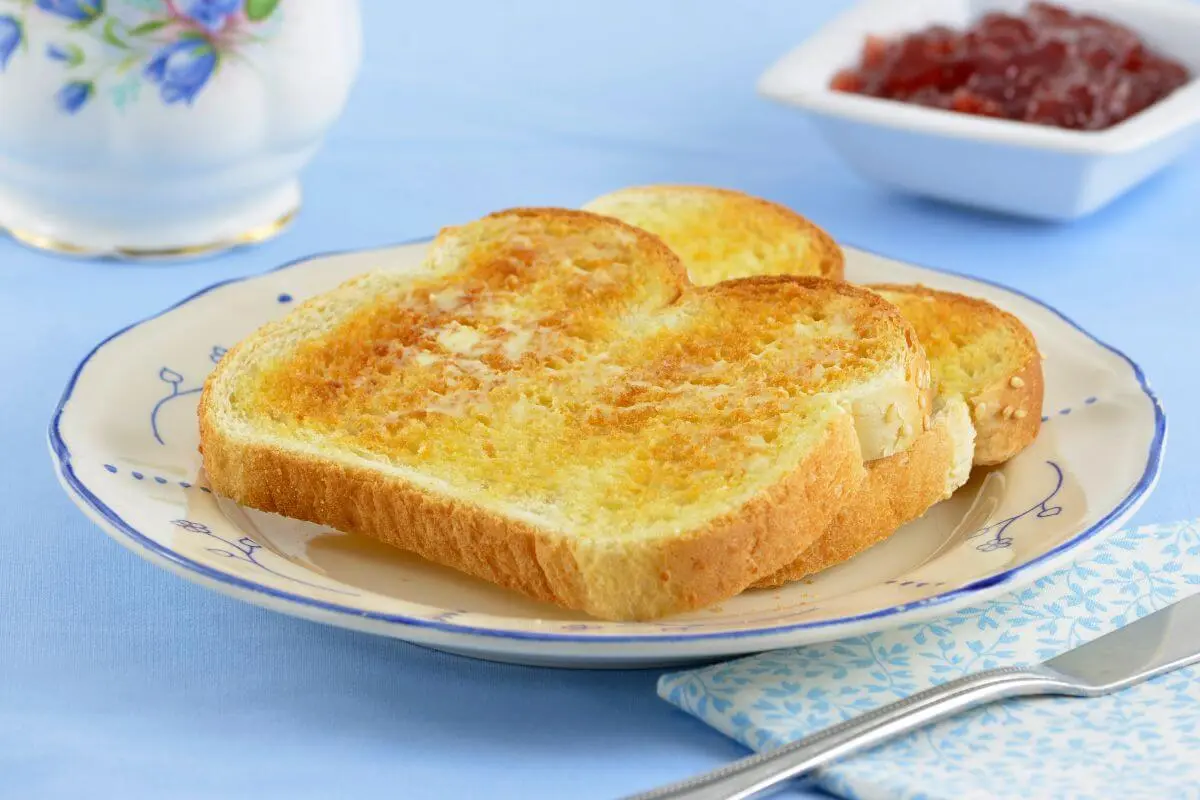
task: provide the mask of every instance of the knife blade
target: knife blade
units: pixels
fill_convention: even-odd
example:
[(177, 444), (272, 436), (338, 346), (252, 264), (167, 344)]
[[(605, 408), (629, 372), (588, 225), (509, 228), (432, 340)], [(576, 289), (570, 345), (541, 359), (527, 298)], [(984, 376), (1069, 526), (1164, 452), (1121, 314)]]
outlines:
[(778, 749), (743, 759), (701, 776), (627, 798), (631, 800), (743, 800), (781, 787), (787, 780), (968, 709), (1007, 698), (1038, 695), (1061, 695), (1091, 697), (1108, 694), (1200, 661), (1200, 595), (1195, 595), (1166, 607), (1042, 663), (1027, 667), (1003, 667), (953, 680), (853, 718)]

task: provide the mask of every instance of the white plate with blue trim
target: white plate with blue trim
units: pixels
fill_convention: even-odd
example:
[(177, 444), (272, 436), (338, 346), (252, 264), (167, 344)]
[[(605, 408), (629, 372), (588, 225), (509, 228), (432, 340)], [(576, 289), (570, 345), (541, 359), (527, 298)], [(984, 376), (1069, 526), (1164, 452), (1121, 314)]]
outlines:
[(363, 538), (239, 507), (212, 494), (205, 485), (197, 445), (196, 400), (204, 378), (227, 348), (305, 298), (379, 266), (417, 269), (428, 244), (421, 242), (380, 250), (319, 256), (253, 278), (218, 284), (108, 338), (92, 351), (73, 375), (50, 425), (50, 445), (64, 488), (80, 507), (116, 540), (152, 562), (212, 589), (277, 611), (475, 657), (531, 664), (576, 667), (657, 666), (693, 662), (852, 636), (940, 615), (1029, 583), (1127, 519), (1147, 496), (1156, 480), (1166, 436), (1166, 420), (1140, 369), (1124, 355), (1087, 334), (1050, 307), (1008, 289), (962, 276), (924, 269), (847, 247), (847, 278), (857, 282), (917, 283), (983, 297), (1018, 315), (1033, 330), (1044, 356), (1046, 421), (1035, 444), (1003, 467), (975, 475), (966, 487), (885, 542), (841, 566), (778, 590), (753, 590), (704, 610), (646, 623), (606, 622), (539, 603)]

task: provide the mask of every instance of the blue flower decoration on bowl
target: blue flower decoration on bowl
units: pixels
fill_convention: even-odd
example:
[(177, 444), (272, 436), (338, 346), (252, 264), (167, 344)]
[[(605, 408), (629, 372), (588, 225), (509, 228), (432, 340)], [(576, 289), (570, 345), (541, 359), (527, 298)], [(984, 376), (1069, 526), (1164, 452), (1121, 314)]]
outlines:
[(160, 85), (160, 93), (163, 101), (169, 104), (183, 101), (190, 104), (215, 71), (218, 63), (218, 56), (212, 45), (205, 38), (184, 38), (160, 49), (145, 67), (144, 74), (149, 80)]
[(19, 20), (11, 15), (2, 15), (0, 19), (0, 70), (4, 69), (12, 55), (20, 45), (22, 38), (22, 27)]
[[(25, 42), (27, 16), (40, 12), (68, 22), (43, 49), (46, 59), (62, 64), (68, 75), (53, 100), (64, 113), (77, 114), (104, 90), (118, 108), (136, 99), (138, 78), (157, 86), (160, 99), (166, 104), (191, 105), (220, 68), (223, 54), (239, 52), (248, 46), (268, 40), (271, 30), (262, 25), (276, 15), (282, 0), (177, 0), (156, 3), (136, 0), (24, 0), (21, 13), (0, 15), (0, 72)], [(89, 41), (87, 48), (77, 42)]]
[(92, 22), (105, 12), (105, 0), (37, 0), (37, 7), (49, 13), (64, 17), (75, 22)]
[(184, 13), (189, 17), (210, 31), (220, 30), (226, 23), (229, 17), (235, 14), (240, 10), (241, 0), (194, 0), (188, 6)]
[(60, 108), (69, 113), (74, 113), (87, 102), (94, 92), (94, 84), (89, 81), (73, 81), (63, 86), (56, 95), (56, 100)]

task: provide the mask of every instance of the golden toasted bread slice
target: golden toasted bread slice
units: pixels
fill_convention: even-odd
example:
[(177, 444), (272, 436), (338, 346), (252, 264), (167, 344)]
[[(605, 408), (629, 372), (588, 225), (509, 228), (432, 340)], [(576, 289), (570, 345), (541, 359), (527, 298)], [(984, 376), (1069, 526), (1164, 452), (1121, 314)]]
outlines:
[(912, 323), (931, 363), (936, 391), (941, 396), (961, 396), (969, 403), (976, 432), (974, 463), (981, 465), (999, 464), (1012, 458), (1035, 439), (1040, 429), (1044, 388), (1041, 358), (1034, 336), (1018, 318), (986, 301), (964, 295), (917, 286), (882, 284), (869, 287), (897, 306), (903, 315)]
[(840, 280), (843, 275), (843, 253), (835, 241), (818, 226), (786, 207), (736, 191), (703, 186), (653, 185), (622, 189), (595, 199), (583, 206), (587, 210), (614, 217), (658, 235), (681, 259), (691, 273), (704, 276), (705, 284), (735, 278), (773, 274), (808, 275)]
[[(901, 524), (916, 519), (967, 481), (971, 463), (992, 464), (1009, 458), (1033, 440), (1040, 422), (1041, 373), (1033, 338), (1020, 322), (986, 302), (916, 287), (884, 286), (878, 289), (912, 324), (932, 364), (941, 412), (911, 450), (867, 464), (868, 476), (817, 543), (785, 569), (755, 585), (775, 586), (836, 564), (889, 536)], [(701, 187), (659, 186), (621, 190), (588, 203), (586, 207), (652, 230), (680, 253), (694, 283), (710, 286), (733, 276), (760, 274), (805, 274), (813, 269), (813, 260), (796, 256), (778, 222), (787, 212), (750, 196)]]
[(936, 395), (934, 425), (908, 451), (867, 464), (867, 477), (849, 499), (824, 535), (785, 569), (755, 584), (756, 589), (780, 586), (845, 561), (890, 536), (900, 525), (919, 517), (936, 502), (947, 497), (968, 479), (972, 463), (983, 465), (1003, 463), (1034, 441), (1041, 424), (1042, 380), (1040, 357), (1031, 333), (1015, 317), (982, 300), (916, 286), (882, 285), (871, 287), (895, 305), (915, 327), (932, 365)]
[(439, 234), (420, 273), (376, 272), (347, 282), (260, 329), (229, 352), (206, 382), (199, 409), (203, 460), (213, 490), (248, 506), (367, 535), (541, 600), (612, 619), (645, 619), (703, 606), (730, 596), (790, 562), (809, 545), (864, 476), (863, 460), (907, 449), (923, 426), (928, 369), (911, 328), (888, 302), (864, 289), (816, 278), (764, 277), (695, 288), (675, 255), (656, 237), (607, 217), (555, 208), (504, 211)]

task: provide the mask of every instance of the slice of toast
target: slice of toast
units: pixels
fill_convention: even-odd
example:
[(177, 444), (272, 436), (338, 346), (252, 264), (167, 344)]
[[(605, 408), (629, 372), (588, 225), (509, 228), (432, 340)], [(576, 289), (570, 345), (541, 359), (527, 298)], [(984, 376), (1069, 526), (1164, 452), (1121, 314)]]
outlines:
[[(776, 586), (834, 565), (881, 541), (903, 524), (917, 518), (968, 480), (971, 463), (990, 464), (1008, 459), (1034, 439), (1040, 419), (1041, 373), (1031, 335), (1018, 320), (984, 301), (920, 288), (889, 285), (877, 288), (911, 322), (932, 363), (940, 411), (932, 428), (921, 435), (912, 449), (867, 464), (867, 477), (816, 544), (783, 570), (756, 583), (758, 587)], [(681, 256), (694, 283), (711, 285), (736, 275), (806, 273), (812, 264), (793, 257), (786, 247), (775, 246), (772, 237), (780, 238), (777, 208), (749, 196), (701, 187), (656, 186), (619, 191), (590, 202), (587, 207), (659, 233), (669, 245), (704, 257)], [(732, 256), (729, 262), (720, 261), (722, 253)]]
[(203, 463), (214, 491), (248, 506), (367, 535), (541, 600), (611, 619), (645, 619), (703, 606), (733, 595), (784, 566), (809, 546), (864, 475), (863, 461), (908, 449), (926, 422), (928, 370), (915, 335), (893, 306), (867, 290), (817, 278), (761, 277), (695, 288), (677, 258), (657, 237), (607, 217), (557, 209), (516, 209), (441, 232), (417, 275), (380, 271), (356, 278), (263, 327), (230, 351), (205, 383), (199, 410)]
[(1018, 318), (981, 299), (920, 286), (881, 284), (869, 287), (895, 305), (913, 325), (931, 363), (936, 391), (941, 396), (962, 396), (970, 406), (976, 432), (974, 464), (995, 465), (1010, 459), (1033, 442), (1040, 430), (1044, 387), (1040, 353), (1033, 335)]
[(1043, 389), (1041, 358), (1032, 333), (1014, 316), (985, 301), (955, 293), (908, 285), (883, 284), (870, 287), (896, 306), (914, 326), (934, 372), (935, 402), (934, 425), (908, 451), (867, 464), (867, 478), (852, 494), (825, 534), (783, 570), (755, 584), (756, 588), (776, 587), (812, 574), (846, 560), (888, 537), (899, 525), (919, 517), (934, 503), (948, 496), (967, 481), (972, 464), (993, 465), (1007, 461), (1033, 442), (1040, 429)]
[(821, 228), (785, 206), (732, 190), (690, 185), (652, 185), (622, 189), (592, 200), (583, 209), (612, 216), (656, 234), (681, 258), (690, 273), (703, 275), (705, 284), (735, 278), (772, 274), (812, 275), (841, 281), (843, 274), (843, 253), (835, 241)]

